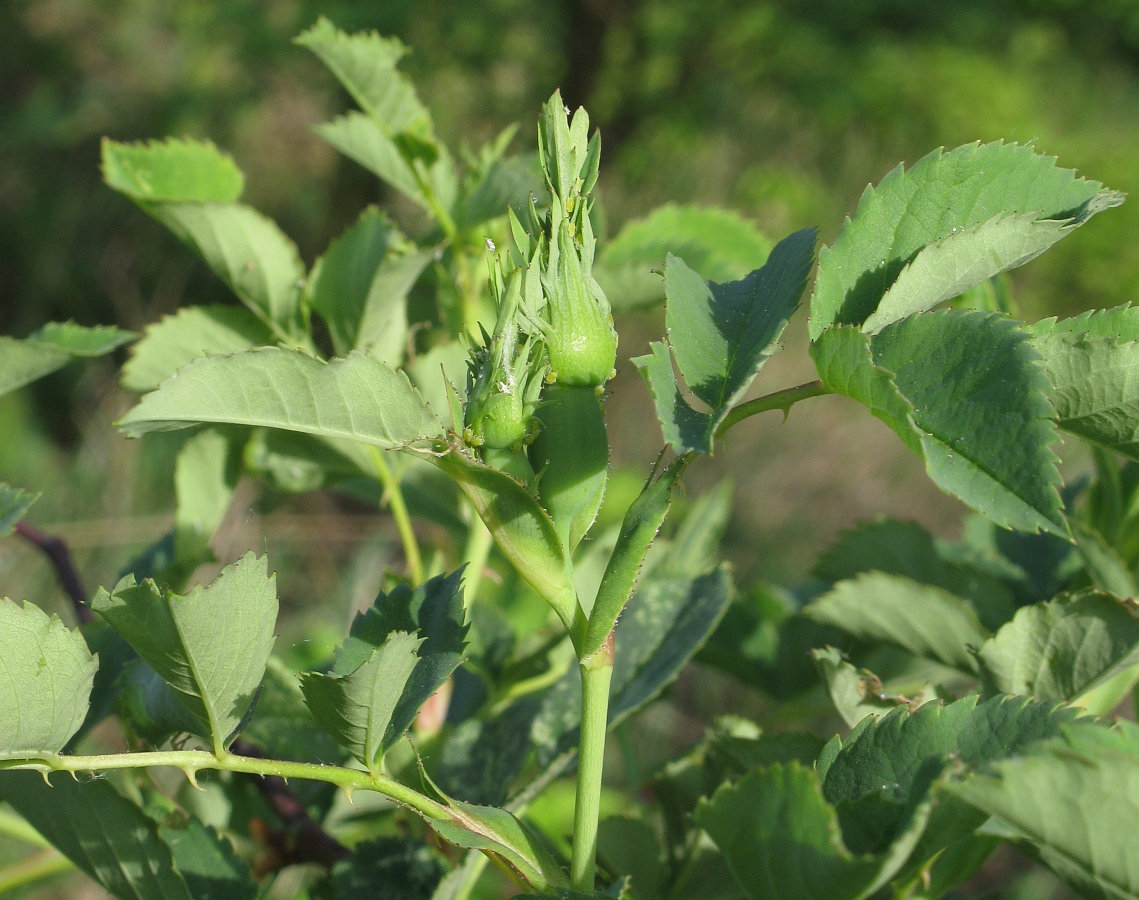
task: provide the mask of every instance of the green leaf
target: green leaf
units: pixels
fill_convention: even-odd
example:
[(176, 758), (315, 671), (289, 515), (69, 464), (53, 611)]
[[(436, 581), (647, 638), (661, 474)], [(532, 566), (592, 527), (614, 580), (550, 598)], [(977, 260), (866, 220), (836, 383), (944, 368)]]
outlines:
[(1037, 338), (1033, 343), (1043, 356), (1043, 366), (1052, 387), (1049, 398), (1054, 408), (1058, 427), (1088, 442), (1120, 453), (1132, 459), (1139, 459), (1139, 380), (1134, 376), (1139, 362), (1139, 344), (1114, 338), (1088, 338), (1057, 335)]
[(191, 437), (179, 451), (175, 465), (174, 481), (177, 501), (174, 526), (174, 544), (176, 557), (189, 567), (198, 562), (210, 561), (214, 558), (208, 544), (228, 510), (241, 470), (241, 435), (228, 434), (216, 429), (207, 429)]
[(115, 688), (118, 693), (116, 710), (130, 731), (154, 747), (159, 747), (167, 740), (177, 735), (194, 734), (201, 730), (201, 726), (194, 714), (182, 703), (175, 692), (150, 665), (131, 653), (133, 658), (122, 665), (115, 681)]
[(646, 821), (629, 816), (613, 816), (600, 821), (598, 833), (598, 852), (599, 860), (607, 871), (613, 875), (629, 877), (635, 896), (649, 898), (661, 896), (666, 886), (668, 871), (660, 845), (652, 828)]
[(633, 358), (632, 362), (638, 367), (653, 397), (664, 441), (680, 455), (690, 452), (711, 453), (712, 417), (706, 413), (695, 410), (689, 405), (679, 389), (673, 370), (672, 356), (667, 344), (660, 342), (650, 342), (650, 354)]
[(862, 573), (875, 571), (904, 577), (923, 584), (936, 586), (969, 602), (982, 625), (989, 630), (996, 630), (1013, 616), (1015, 601), (1008, 587), (993, 573), (961, 554), (957, 545), (938, 542), (917, 523), (882, 518), (859, 524), (841, 534), (815, 564), (814, 575), (832, 584), (852, 578)]
[(429, 251), (414, 252), (398, 230), (374, 207), (368, 207), (348, 230), (330, 245), (324, 256), (314, 264), (305, 290), (309, 303), (327, 324), (336, 354), (344, 356), (354, 349), (367, 350), (383, 362), (396, 366), (403, 358), (407, 341), (406, 296), (432, 255)]
[(398, 39), (382, 37), (373, 31), (349, 35), (338, 29), (322, 15), (312, 27), (295, 38), (294, 42), (315, 53), (333, 73), (363, 110), (386, 126), (390, 132), (396, 133), (415, 128), (428, 120), (428, 113), (419, 101), (411, 82), (396, 69), (397, 63), (408, 51)]
[(102, 355), (136, 338), (133, 333), (106, 326), (88, 328), (68, 322), (64, 323), (50, 323), (23, 340), (0, 335), (0, 395), (10, 392), (61, 368), (75, 359)]
[(182, 367), (203, 356), (227, 354), (275, 343), (272, 332), (261, 320), (243, 307), (215, 305), (188, 307), (147, 327), (142, 338), (131, 350), (131, 355), (122, 369), (121, 383), (125, 389), (140, 393), (153, 390)]
[(304, 673), (301, 684), (305, 699), (316, 721), (373, 773), (379, 773), (397, 704), (418, 662), (417, 651), (422, 641), (417, 635), (395, 631), (373, 649), (355, 669), (343, 674)]
[[(278, 657), (270, 657), (254, 713), (242, 734), (243, 740), (255, 744), (271, 758), (288, 759), (327, 764), (340, 763), (345, 756), (333, 739), (317, 724), (305, 702), (299, 679)], [(294, 790), (299, 789), (300, 785), (294, 785)]]
[(205, 825), (194, 816), (174, 824), (164, 824), (159, 827), (159, 836), (167, 844), (173, 856), (174, 867), (181, 875), (195, 900), (254, 900), (258, 897), (259, 885), (254, 879), (248, 863), (236, 855), (228, 839), (219, 836), (213, 827)]
[(936, 660), (966, 673), (975, 674), (977, 665), (970, 648), (980, 646), (989, 636), (972, 609), (964, 600), (944, 590), (903, 577), (872, 571), (838, 583), (827, 593), (806, 607), (805, 613), (817, 621), (838, 627), (862, 639), (888, 643), (920, 656)]
[(0, 481), (0, 537), (6, 536), (12, 533), (16, 525), (25, 515), (41, 494), (25, 491)]
[(0, 799), (7, 802), (56, 848), (113, 896), (132, 900), (194, 900), (186, 881), (175, 869), (170, 848), (159, 837), (157, 825), (134, 803), (126, 799), (105, 779), (78, 782), (69, 773), (52, 773), (49, 784), (41, 774), (33, 772), (0, 772)]
[(458, 204), (455, 211), (455, 223), (459, 230), (471, 229), (483, 223), (506, 215), (508, 207), (518, 208), (529, 201), (531, 194), (541, 194), (542, 178), (537, 162), (536, 154), (528, 153), (493, 161), (475, 185)]
[(536, 890), (545, 892), (548, 888), (569, 886), (565, 874), (541, 841), (526, 824), (505, 810), (451, 801), (448, 805), (455, 817), (455, 821), (433, 820), (430, 824), (441, 838), (460, 847), (482, 851), (496, 861), (508, 872)]
[(928, 474), (936, 484), (1002, 526), (1029, 531), (1043, 530), (1067, 538), (1068, 531), (1057, 486), (1060, 479), (1051, 445), (1056, 435), (1047, 394), (1049, 385), (1027, 334), (1001, 315), (951, 310), (915, 315), (886, 327), (871, 340), (846, 327), (830, 331), (811, 348), (821, 377), (830, 387), (867, 405), (925, 459)]
[(355, 352), (345, 358), (325, 363), (297, 351), (280, 348), (260, 348), (222, 357), (211, 357), (195, 361), (164, 382), (158, 390), (145, 396), (118, 424), (132, 438), (151, 431), (173, 430), (201, 423), (254, 425), (329, 437), (355, 440), (387, 449), (438, 434), (441, 426), (402, 372), (391, 369), (367, 354)]
[(144, 144), (123, 144), (104, 138), (102, 146), (103, 180), (112, 188), (137, 201), (174, 202), (233, 203), (239, 199), (244, 190), (244, 177), (232, 158), (210, 142), (168, 138), (164, 141), (151, 141)]
[(868, 716), (882, 716), (902, 705), (906, 705), (905, 698), (884, 694), (881, 680), (869, 670), (856, 668), (846, 660), (841, 652), (831, 647), (821, 649), (812, 649), (810, 653), (826, 685), (834, 706), (848, 726), (853, 728)]
[(879, 854), (856, 855), (846, 848), (835, 810), (825, 802), (817, 773), (795, 762), (757, 769), (739, 782), (721, 786), (710, 800), (702, 800), (696, 811), (696, 821), (712, 836), (747, 895), (756, 900), (809, 897), (864, 898), (888, 882), (905, 860), (920, 835), (930, 810), (927, 805), (914, 810), (907, 832), (900, 834), (896, 845)]
[(91, 607), (112, 625), (171, 687), (199, 724), (198, 734), (210, 740), (216, 752), (221, 753), (237, 733), (248, 712), (262, 678), (273, 641), (278, 606), (274, 577), (267, 573), (266, 559), (249, 554), (225, 569), (208, 587), (197, 586), (184, 597), (160, 589), (152, 580), (137, 584), (131, 575), (121, 581), (111, 594), (101, 589)]
[(617, 312), (663, 302), (665, 289), (658, 271), (663, 271), (669, 252), (681, 258), (711, 281), (726, 282), (742, 278), (762, 265), (772, 248), (772, 242), (749, 220), (728, 209), (688, 205), (665, 204), (644, 217), (627, 222), (616, 236), (603, 245), (593, 272)]
[[(974, 144), (950, 151), (934, 150), (906, 172), (900, 165), (875, 188), (867, 188), (852, 219), (847, 220), (831, 248), (822, 250), (811, 304), (810, 336), (813, 342), (834, 325), (864, 325), (876, 329), (901, 316), (933, 307), (951, 290), (959, 293), (995, 274), (1027, 261), (1097, 212), (1122, 202), (1122, 195), (1102, 189), (1101, 184), (1076, 177), (1074, 171), (1056, 167), (1054, 158), (1036, 154), (1032, 148), (1000, 143)], [(877, 320), (868, 322), (893, 287), (899, 288)]]
[(375, 900), (407, 900), (430, 897), (442, 879), (444, 872), (438, 858), (422, 842), (400, 837), (382, 837), (356, 844), (350, 858), (337, 863), (330, 874), (335, 900), (354, 900), (365, 897)]
[(1013, 619), (977, 650), (976, 655), (986, 693), (1029, 694), (1045, 700), (1069, 702), (1139, 661), (1139, 622), (1132, 610), (1132, 604), (1100, 591), (1090, 589), (1073, 594), (1065, 594), (1049, 602), (1020, 608)]
[[(231, 161), (210, 144), (193, 145), (185, 141), (174, 144), (123, 145), (106, 139), (102, 147), (104, 176), (109, 186), (121, 191), (193, 249), (244, 304), (281, 337), (299, 341), (304, 331), (304, 312), (300, 301), (305, 272), (296, 247), (274, 222), (252, 208), (235, 202), (240, 194), (241, 180)], [(181, 165), (190, 160), (192, 179), (184, 188), (175, 187), (182, 177)], [(146, 183), (155, 187), (150, 193), (139, 188)]]
[[(690, 449), (710, 454), (715, 429), (735, 404), (740, 401), (765, 361), (779, 349), (778, 338), (799, 304), (814, 257), (815, 229), (805, 229), (782, 240), (771, 252), (764, 266), (739, 281), (722, 284), (706, 282), (681, 260), (669, 254), (665, 267), (666, 319), (669, 346), (686, 383), (694, 395), (711, 409), (710, 418), (690, 410), (678, 412), (678, 407), (689, 405), (677, 393), (670, 366), (661, 350), (654, 347), (652, 356), (635, 359), (657, 400), (658, 414), (668, 431), (679, 418), (684, 425), (679, 443), (672, 444), (679, 454)], [(698, 421), (703, 428), (703, 439), (690, 442), (684, 432)]]
[[(352, 674), (394, 635), (411, 633), (422, 642), (416, 646), (417, 660), (401, 691), (396, 692), (397, 702), (390, 713), (378, 747), (381, 754), (392, 746), (410, 726), (420, 708), (450, 676), (462, 660), (467, 629), (463, 604), (460, 571), (447, 576), (437, 575), (415, 589), (405, 584), (399, 585), (388, 594), (380, 593), (371, 607), (355, 618), (348, 637), (336, 656), (331, 675), (343, 678)], [(379, 717), (374, 714), (369, 728), (380, 728)], [(302, 685), (307, 691), (307, 678)], [(392, 690), (396, 687), (393, 675)]]
[[(883, 717), (867, 717), (831, 754), (828, 766), (820, 765), (824, 797), (838, 809), (848, 847), (878, 849), (887, 845), (907, 827), (909, 811), (923, 801), (952, 759), (971, 770), (1017, 754), (1031, 743), (1057, 735), (1064, 724), (1075, 719), (1079, 711), (1022, 697), (997, 697), (979, 704), (976, 695), (945, 705), (938, 701), (924, 704), (911, 713), (902, 706)], [(950, 842), (970, 834), (982, 822), (968, 811), (944, 798), (938, 802), (929, 830), (912, 862), (919, 865)]]
[(4, 597), (0, 602), (0, 671), (4, 672), (0, 685), (0, 759), (58, 753), (83, 723), (98, 662), (89, 651), (80, 631), (67, 628), (57, 616), (49, 617), (29, 602), (20, 607)]
[(450, 729), (442, 746), (438, 766), (433, 774), (433, 781), (448, 795), (464, 801), (483, 805), (502, 806), (509, 795), (511, 786), (522, 770), (531, 750), (529, 730), (535, 713), (535, 705), (524, 700), (510, 705), (501, 714), (488, 719), (473, 717)]
[(426, 209), (429, 203), (414, 170), (405, 158), (399, 146), (373, 119), (360, 113), (350, 112), (329, 122), (320, 124), (314, 128), (315, 133), (326, 141), (338, 151), (374, 174)]
[(500, 550), (526, 580), (553, 608), (568, 629), (572, 623), (576, 606), (576, 598), (561, 540), (552, 521), (526, 487), (510, 476), (473, 459), (457, 448), (449, 447), (423, 455), (425, 459), (437, 466), (457, 483), (493, 536)]
[(1040, 859), (1084, 896), (1102, 898), (1139, 898), (1139, 859), (1134, 852), (1134, 823), (1139, 815), (1139, 745), (1131, 724), (1119, 723), (1122, 733), (1091, 725), (1067, 727), (1062, 738), (1037, 747), (1029, 754), (995, 763), (990, 774), (978, 774), (961, 783), (949, 785), (948, 790), (1032, 842)]

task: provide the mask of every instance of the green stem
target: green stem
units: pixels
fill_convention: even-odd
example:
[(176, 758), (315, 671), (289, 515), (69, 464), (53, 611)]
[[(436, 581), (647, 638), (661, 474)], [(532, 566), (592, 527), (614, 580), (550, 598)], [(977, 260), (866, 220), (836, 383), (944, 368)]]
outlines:
[(306, 779), (334, 784), (349, 793), (358, 789), (375, 791), (429, 819), (452, 820), (452, 813), (447, 807), (384, 775), (374, 775), (366, 771), (333, 766), (249, 757), (226, 753), (218, 755), (202, 750), (169, 750), (132, 753), (93, 755), (47, 755), (22, 759), (7, 759), (0, 762), (0, 769), (77, 772), (96, 772), (147, 767), (167, 767), (181, 769), (192, 781), (199, 770), (218, 770), (256, 775)]
[(388, 501), (389, 508), (396, 523), (403, 547), (410, 579), (413, 587), (420, 585), (424, 580), (422, 560), (418, 544), (397, 478), (393, 474), (384, 457), (382, 451), (375, 447), (369, 447), (369, 452)]
[(573, 838), (573, 851), (571, 867), (571, 881), (573, 889), (593, 894), (596, 866), (596, 851), (611, 676), (613, 669), (613, 644), (611, 636), (604, 647), (595, 655), (581, 662), (580, 667), (583, 694)]
[(472, 511), (470, 528), (464, 553), (464, 604), (469, 609), (476, 597), (493, 542), (493, 537), (477, 514)]
[(721, 436), (734, 425), (745, 419), (763, 412), (780, 409), (786, 414), (795, 403), (813, 397), (834, 393), (832, 389), (817, 380), (772, 393), (741, 404), (733, 409), (720, 424), (716, 432), (717, 437)]
[(0, 896), (6, 896), (10, 892), (74, 868), (73, 863), (53, 847), (36, 853), (0, 870)]

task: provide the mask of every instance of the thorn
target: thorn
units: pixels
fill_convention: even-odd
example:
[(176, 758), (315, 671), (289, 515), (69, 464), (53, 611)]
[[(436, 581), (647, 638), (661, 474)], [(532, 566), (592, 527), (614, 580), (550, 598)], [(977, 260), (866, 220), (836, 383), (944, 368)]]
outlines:
[(340, 788), (345, 797), (346, 801), (354, 808), (357, 808), (354, 802), (353, 798), (356, 788), (350, 785), (341, 785)]
[(200, 791), (204, 791), (197, 781), (196, 776), (197, 769), (191, 766), (187, 766), (182, 769), (187, 779), (193, 788)]

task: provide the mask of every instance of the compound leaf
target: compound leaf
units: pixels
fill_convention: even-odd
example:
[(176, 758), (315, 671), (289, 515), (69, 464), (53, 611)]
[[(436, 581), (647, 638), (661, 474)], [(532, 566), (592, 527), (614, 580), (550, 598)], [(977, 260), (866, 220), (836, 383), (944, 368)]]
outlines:
[(838, 583), (827, 593), (806, 607), (805, 612), (814, 620), (840, 628), (860, 638), (892, 644), (917, 655), (933, 659), (969, 674), (975, 674), (977, 665), (970, 648), (979, 647), (989, 636), (971, 607), (962, 599), (940, 588), (903, 577), (879, 572), (868, 572)]
[(369, 355), (360, 352), (326, 363), (295, 350), (268, 347), (194, 361), (163, 383), (158, 390), (146, 395), (118, 424), (130, 437), (153, 431), (172, 430), (203, 423), (254, 425), (321, 436), (354, 440), (388, 449), (439, 433), (441, 426), (402, 372), (395, 371)]
[(228, 354), (275, 343), (272, 331), (259, 319), (244, 307), (212, 305), (188, 307), (147, 327), (123, 368), (121, 382), (126, 389), (140, 393), (152, 391), (182, 367), (203, 356)]
[(1102, 591), (1091, 589), (1072, 594), (1062, 595), (1051, 601), (1020, 608), (1015, 617), (975, 651), (986, 692), (1034, 695), (1043, 700), (1069, 702), (1126, 668), (1139, 662), (1139, 621), (1131, 610), (1132, 605)]
[[(1054, 158), (1036, 154), (1032, 148), (997, 142), (933, 151), (907, 171), (901, 165), (887, 175), (876, 188), (866, 188), (854, 216), (845, 223), (832, 247), (822, 250), (811, 304), (810, 336), (813, 341), (834, 325), (863, 325), (875, 313), (888, 291), (902, 281), (888, 308), (870, 327), (881, 327), (900, 315), (932, 307), (950, 290), (961, 292), (991, 276), (1026, 261), (1099, 211), (1122, 203), (1122, 195), (1103, 189), (1099, 183), (1078, 178), (1073, 170), (1057, 168)], [(931, 257), (924, 261), (919, 254), (928, 247)]]
[(266, 559), (249, 553), (236, 563), (226, 567), (208, 587), (197, 586), (184, 597), (165, 591), (148, 579), (139, 585), (131, 575), (121, 581), (111, 593), (101, 589), (91, 607), (112, 625), (173, 690), (200, 725), (197, 733), (211, 741), (216, 752), (223, 752), (247, 716), (264, 672), (273, 642), (278, 606), (274, 576), (267, 574)]
[(58, 753), (84, 722), (98, 662), (91, 654), (80, 632), (67, 628), (56, 615), (50, 618), (33, 604), (25, 603), (22, 607), (5, 598), (0, 600), (0, 722), (0, 759)]
[(130, 900), (193, 900), (184, 877), (175, 869), (171, 850), (158, 834), (158, 827), (139, 806), (124, 797), (105, 779), (78, 782), (69, 773), (52, 773), (49, 784), (38, 772), (2, 772), (0, 776), (0, 799), (7, 802), (56, 848), (113, 896)]

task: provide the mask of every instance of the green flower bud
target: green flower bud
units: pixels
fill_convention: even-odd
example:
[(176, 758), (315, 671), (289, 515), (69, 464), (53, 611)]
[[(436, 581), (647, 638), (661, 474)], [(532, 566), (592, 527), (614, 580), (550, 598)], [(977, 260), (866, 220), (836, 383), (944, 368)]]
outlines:
[(470, 443), (491, 448), (507, 448), (523, 442), (527, 435), (527, 429), (530, 416), (525, 410), (522, 398), (518, 393), (504, 393), (496, 392), (489, 395), (474, 412), (469, 428), (473, 437)]
[(541, 430), (529, 448), (528, 455), (538, 479), (538, 500), (550, 515), (559, 533), (571, 552), (592, 526), (603, 499), (607, 479), (609, 450), (601, 400), (589, 386), (570, 386), (559, 383), (547, 387), (542, 394), (542, 402), (535, 414), (541, 425)]
[(611, 376), (616, 361), (617, 338), (607, 300), (593, 278), (584, 271), (576, 242), (566, 227), (558, 228), (558, 253), (551, 253), (550, 269), (542, 280), (547, 299), (546, 314), (548, 328), (544, 336), (551, 371), (558, 383), (575, 386), (601, 387)]

